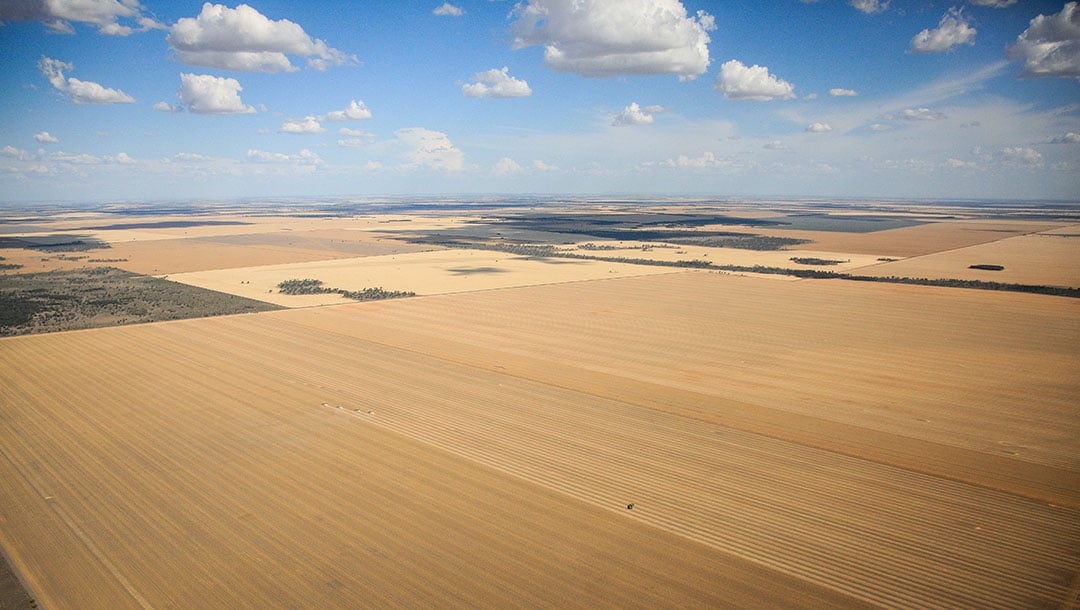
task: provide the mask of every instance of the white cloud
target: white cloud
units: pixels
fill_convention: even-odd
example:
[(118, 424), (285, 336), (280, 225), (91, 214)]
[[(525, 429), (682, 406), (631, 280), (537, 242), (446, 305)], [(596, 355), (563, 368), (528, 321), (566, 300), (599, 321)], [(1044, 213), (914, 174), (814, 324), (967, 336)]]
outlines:
[(255, 113), (255, 109), (243, 103), (239, 95), (242, 88), (236, 79), (186, 73), (181, 73), (181, 86), (177, 93), (178, 98), (187, 106), (190, 111), (197, 114), (216, 115), (245, 114)]
[(1031, 20), (1029, 26), (1007, 50), (1010, 60), (1023, 62), (1020, 75), (1032, 77), (1054, 76), (1080, 78), (1080, 6), (1076, 1), (1066, 3), (1060, 12), (1050, 15), (1040, 15)]
[[(71, 22), (82, 23), (97, 26), (100, 33), (107, 35), (125, 36), (137, 31), (143, 32), (153, 29), (164, 28), (161, 24), (142, 14), (142, 5), (136, 0), (17, 0), (0, 2), (0, 21), (20, 21), (39, 20), (56, 33), (75, 34)], [(139, 27), (135, 28), (117, 22), (122, 18), (135, 20)]]
[(468, 97), (481, 98), (510, 98), (531, 96), (532, 91), (526, 81), (515, 78), (509, 75), (507, 66), (500, 69), (493, 69), (483, 72), (476, 73), (473, 78), (475, 82), (462, 85), (463, 94)]
[(352, 100), (344, 110), (333, 111), (323, 115), (319, 116), (319, 120), (330, 122), (340, 122), (370, 119), (373, 115), (363, 101), (356, 100)]
[(1043, 165), (1043, 156), (1037, 151), (1029, 147), (1007, 147), (1002, 149), (998, 157), (1005, 165), (1011, 167), (1038, 167)]
[(829, 95), (832, 97), (853, 97), (858, 95), (857, 91), (851, 89), (839, 88), (833, 88), (829, 90)]
[(957, 45), (964, 44), (973, 45), (977, 30), (970, 26), (970, 20), (964, 17), (959, 9), (951, 8), (941, 19), (936, 29), (925, 29), (913, 37), (910, 43), (910, 51), (918, 53), (932, 53), (946, 51)]
[(52, 136), (48, 131), (43, 131), (32, 136), (37, 142), (42, 143), (58, 143), (59, 141), (56, 137)]
[(183, 108), (180, 106), (175, 106), (168, 103), (164, 101), (160, 101), (153, 105), (153, 109), (163, 112), (170, 113), (176, 113), (183, 112)]
[(121, 90), (108, 88), (94, 82), (82, 81), (72, 77), (68, 78), (67, 91), (72, 96), (72, 101), (78, 104), (103, 104), (126, 103), (134, 103), (135, 99)]
[(345, 128), (338, 129), (340, 134), (348, 137), (337, 140), (337, 145), (345, 147), (356, 147), (365, 146), (377, 138), (375, 134), (361, 130)]
[(206, 2), (197, 18), (181, 18), (170, 29), (167, 42), (184, 64), (240, 71), (282, 72), (296, 70), (286, 55), (298, 55), (308, 58), (308, 66), (321, 71), (331, 64), (338, 65), (358, 62), (355, 57), (330, 47), (323, 40), (313, 39), (297, 24), (285, 19), (272, 21), (250, 6), (241, 3), (234, 9)]
[(40, 151), (38, 155), (35, 155), (24, 150), (13, 147), (13, 146), (8, 145), (1, 149), (0, 150), (0, 155), (16, 159), (22, 161), (31, 161), (37, 159), (43, 151)]
[(517, 5), (511, 14), (515, 19), (511, 27), (515, 38), (513, 47), (543, 46), (545, 62), (550, 68), (591, 77), (610, 77), (618, 75), (674, 74), (683, 79), (691, 79), (705, 72), (709, 64), (708, 31), (716, 28), (713, 17), (702, 11), (688, 17), (686, 9), (679, 0), (595, 0), (588, 2), (573, 0), (529, 0)]
[(943, 165), (944, 169), (954, 170), (965, 170), (978, 169), (978, 165), (974, 162), (970, 161), (966, 161), (954, 158), (948, 158)]
[(534, 160), (532, 165), (534, 169), (538, 171), (543, 172), (557, 171), (558, 168), (549, 164), (542, 160)]
[(1015, 4), (1018, 0), (968, 0), (969, 3), (978, 6), (986, 6), (996, 8), (1004, 8)]
[(44, 57), (38, 62), (38, 67), (54, 87), (69, 94), (73, 102), (77, 104), (97, 104), (134, 103), (135, 99), (121, 90), (104, 87), (97, 83), (65, 77), (64, 70), (74, 70), (73, 64)]
[(892, 125), (877, 123), (867, 126), (866, 130), (874, 132), (881, 132), (890, 131), (895, 129)]
[(287, 133), (300, 135), (307, 134), (316, 134), (325, 132), (325, 128), (323, 128), (316, 117), (312, 116), (308, 116), (301, 120), (287, 119), (282, 123), (280, 130), (283, 133)]
[(811, 133), (823, 133), (832, 131), (833, 128), (828, 124), (819, 122), (814, 122), (816, 123), (812, 123), (806, 127), (805, 131)]
[(404, 155), (407, 161), (401, 168), (406, 169), (433, 169), (448, 172), (456, 172), (464, 169), (464, 153), (454, 146), (445, 133), (419, 128), (406, 128), (395, 131), (398, 140), (409, 148)]
[(724, 94), (728, 99), (758, 101), (766, 101), (778, 98), (783, 99), (789, 99), (794, 98), (794, 86), (790, 83), (770, 75), (767, 67), (755, 65), (748, 67), (737, 60), (733, 60), (723, 63), (714, 88)]
[[(914, 121), (923, 121), (942, 120), (947, 118), (945, 114), (923, 107), (924, 108), (905, 109), (900, 112), (897, 118)], [(885, 117), (890, 120), (893, 117)]]
[(885, 11), (889, 7), (890, 0), (849, 0), (850, 5), (860, 11), (867, 14), (873, 14)]
[(503, 157), (493, 166), (491, 170), (494, 175), (505, 176), (523, 173), (524, 169), (521, 165), (512, 159), (507, 157)]
[(651, 113), (659, 112), (663, 110), (663, 106), (649, 106), (643, 109), (635, 102), (633, 102), (616, 115), (612, 123), (613, 126), (629, 126), (651, 124), (655, 120)]
[(780, 140), (772, 140), (762, 145), (763, 148), (768, 150), (785, 151), (790, 150), (790, 148)]
[(445, 3), (433, 10), (433, 15), (444, 16), (462, 16), (465, 11), (461, 8), (453, 5), (448, 2), (443, 2)]
[(298, 154), (294, 155), (262, 151), (257, 149), (249, 149), (246, 154), (247, 160), (258, 163), (283, 163), (303, 165), (317, 165), (323, 163), (322, 159), (315, 153), (307, 149), (302, 149)]
[(1050, 138), (1048, 142), (1053, 144), (1080, 143), (1080, 133), (1070, 132), (1063, 135)]

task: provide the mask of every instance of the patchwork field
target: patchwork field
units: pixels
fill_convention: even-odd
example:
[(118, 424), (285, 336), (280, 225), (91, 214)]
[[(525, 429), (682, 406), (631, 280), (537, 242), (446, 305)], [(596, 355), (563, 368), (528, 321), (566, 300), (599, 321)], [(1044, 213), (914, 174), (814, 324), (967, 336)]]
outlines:
[[(184, 216), (115, 218), (107, 214), (32, 219), (36, 230), (2, 235), (94, 234), (112, 246), (88, 252), (1, 251), (102, 275), (89, 258), (127, 258), (107, 265), (170, 277), (144, 279), (246, 296), (289, 309), (0, 339), (0, 546), (38, 608), (401, 607), (1080, 608), (1080, 300), (1064, 296), (832, 279), (805, 279), (549, 256), (550, 248), (601, 258), (705, 259), (719, 263), (814, 268), (791, 258), (844, 261), (822, 269), (961, 279), (954, 267), (1000, 262), (994, 281), (1076, 286), (1075, 219), (1011, 219), (1000, 209), (943, 219), (875, 205), (846, 219), (814, 207), (795, 213), (785, 209), (630, 208), (432, 212), (343, 218), (215, 215), (211, 224), (182, 224)], [(336, 294), (294, 296), (277, 292), (278, 282), (303, 277), (346, 291), (376, 286), (421, 293), (415, 298), (353, 303)], [(692, 231), (727, 240), (733, 232), (813, 241), (806, 243), (753, 241), (754, 250), (677, 243)], [(816, 230), (740, 224), (759, 220)], [(0, 278), (17, 300), (20, 284)], [(93, 304), (74, 287), (68, 299)]]

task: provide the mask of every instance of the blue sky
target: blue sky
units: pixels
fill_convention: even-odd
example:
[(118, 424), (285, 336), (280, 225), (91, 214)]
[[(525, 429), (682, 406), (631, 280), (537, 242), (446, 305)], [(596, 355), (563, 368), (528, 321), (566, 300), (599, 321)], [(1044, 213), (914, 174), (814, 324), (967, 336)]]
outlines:
[(419, 2), (253, 1), (245, 5), (145, 0), (0, 0), (0, 200), (154, 200), (285, 196), (492, 193), (1031, 199), (1080, 199), (1080, 13), (1077, 3), (1018, 0), (776, 0), (772, 1), (558, 0)]

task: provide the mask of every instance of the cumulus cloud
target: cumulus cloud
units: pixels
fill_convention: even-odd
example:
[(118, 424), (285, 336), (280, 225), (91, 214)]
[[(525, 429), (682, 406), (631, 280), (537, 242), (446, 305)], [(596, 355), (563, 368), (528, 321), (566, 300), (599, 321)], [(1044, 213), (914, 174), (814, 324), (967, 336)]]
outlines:
[(1035, 167), (1043, 165), (1043, 156), (1037, 151), (1029, 147), (1007, 147), (1001, 150), (999, 157), (1006, 166), (1015, 167)]
[(1080, 143), (1080, 133), (1069, 132), (1063, 135), (1050, 138), (1047, 142), (1054, 144), (1064, 144), (1069, 143), (1071, 144)]
[(462, 16), (465, 11), (461, 8), (453, 5), (448, 2), (443, 2), (445, 3), (433, 10), (433, 14), (440, 16)]
[(492, 173), (496, 175), (503, 176), (518, 174), (522, 173), (524, 169), (521, 165), (512, 159), (507, 157), (502, 157), (492, 168)]
[(722, 64), (720, 73), (715, 84), (715, 89), (725, 95), (728, 99), (758, 101), (766, 101), (778, 98), (783, 99), (795, 98), (793, 85), (770, 74), (767, 67), (755, 65), (748, 67), (739, 61), (734, 59)]
[(839, 88), (834, 88), (829, 90), (829, 95), (832, 97), (852, 97), (858, 95), (857, 91), (851, 89)]
[(1018, 0), (968, 0), (969, 3), (978, 6), (986, 6), (996, 8), (1004, 8), (1015, 4)]
[(832, 131), (833, 128), (828, 124), (819, 122), (815, 122), (807, 126), (805, 130), (806, 132), (815, 133), (823, 133), (827, 132)]
[(974, 162), (970, 161), (966, 161), (954, 158), (948, 158), (943, 165), (944, 169), (955, 170), (966, 170), (977, 169), (978, 165)]
[(650, 124), (654, 121), (653, 113), (661, 112), (665, 109), (661, 106), (654, 105), (641, 108), (635, 101), (616, 115), (612, 123), (613, 126), (630, 126)]
[[(56, 33), (75, 34), (71, 22), (88, 24), (98, 27), (100, 34), (125, 36), (137, 31), (144, 32), (153, 29), (164, 29), (163, 25), (142, 13), (142, 7), (138, 0), (18, 0), (0, 3), (0, 21), (24, 21), (39, 20)], [(122, 18), (134, 20), (138, 27), (123, 25), (118, 20)]]
[(951, 8), (942, 18), (935, 30), (925, 29), (913, 37), (910, 43), (910, 51), (917, 53), (931, 53), (947, 51), (955, 46), (962, 44), (973, 45), (977, 30), (970, 26), (970, 20), (964, 17), (959, 9)]
[(1040, 15), (1031, 20), (1028, 27), (1008, 49), (1009, 60), (1022, 62), (1021, 76), (1038, 77), (1050, 76), (1080, 78), (1080, 5), (1074, 1), (1066, 3), (1060, 12), (1050, 15)]
[(58, 143), (59, 141), (56, 137), (52, 136), (48, 131), (43, 131), (32, 136), (37, 142), (42, 143)]
[(921, 108), (911, 108), (902, 110), (896, 115), (886, 115), (882, 117), (886, 120), (892, 120), (895, 118), (911, 121), (925, 121), (942, 120), (948, 117), (945, 114), (923, 107)]
[(454, 146), (445, 133), (416, 127), (395, 130), (396, 137), (410, 149), (404, 154), (407, 161), (401, 168), (405, 169), (432, 169), (448, 172), (456, 172), (464, 169), (464, 155), (462, 151)]
[(287, 119), (282, 123), (280, 130), (283, 133), (295, 134), (299, 135), (308, 134), (316, 134), (325, 132), (325, 128), (323, 128), (316, 117), (312, 116), (308, 116), (301, 120)]
[(96, 83), (65, 76), (63, 71), (70, 71), (74, 69), (73, 64), (53, 59), (42, 57), (38, 64), (39, 68), (49, 81), (53, 87), (70, 95), (73, 102), (77, 104), (97, 104), (134, 103), (135, 99), (121, 90), (108, 88)]
[(255, 109), (243, 103), (239, 95), (242, 88), (236, 79), (186, 73), (181, 73), (181, 86), (177, 93), (178, 98), (185, 104), (190, 111), (197, 114), (214, 115), (247, 114), (255, 113)]
[(468, 97), (479, 98), (510, 98), (531, 96), (532, 91), (526, 81), (515, 78), (508, 74), (508, 66), (501, 69), (493, 69), (483, 72), (476, 73), (473, 78), (474, 82), (462, 85), (463, 94)]
[(310, 67), (321, 71), (330, 65), (340, 65), (357, 62), (355, 57), (328, 46), (324, 41), (312, 38), (297, 24), (285, 19), (274, 21), (244, 3), (233, 9), (217, 4), (205, 3), (200, 14), (195, 18), (183, 18), (171, 27), (166, 40), (181, 62), (191, 65), (241, 71), (279, 72), (296, 70), (287, 55), (305, 56)]
[(363, 101), (357, 100), (352, 100), (344, 110), (332, 111), (320, 116), (319, 120), (330, 122), (340, 122), (370, 119), (373, 115)]
[(532, 165), (534, 169), (538, 171), (545, 172), (556, 171), (558, 168), (543, 161), (544, 160), (534, 160)]
[(315, 153), (307, 149), (302, 149), (298, 154), (292, 155), (263, 151), (256, 149), (249, 149), (246, 154), (246, 157), (249, 161), (257, 163), (282, 163), (308, 165), (317, 165), (323, 163), (322, 159)]
[(326, 132), (320, 122), (340, 122), (369, 119), (372, 117), (372, 113), (362, 101), (354, 100), (344, 109), (330, 112), (318, 116), (312, 115), (306, 116), (302, 119), (287, 119), (283, 121), (280, 131), (284, 133), (297, 134), (316, 134)]
[(702, 11), (691, 17), (679, 0), (594, 0), (587, 2), (572, 0), (529, 0), (517, 5), (511, 14), (515, 48), (543, 46), (546, 65), (553, 69), (593, 77), (609, 77), (620, 75), (676, 74), (682, 79), (692, 79), (705, 72), (709, 64), (708, 31), (715, 29), (714, 17)]
[(882, 12), (887, 10), (891, 0), (849, 0), (849, 5), (866, 14), (873, 14)]
[(153, 109), (163, 112), (170, 113), (176, 113), (183, 112), (183, 107), (179, 106), (175, 106), (168, 103), (164, 101), (160, 101), (153, 105)]

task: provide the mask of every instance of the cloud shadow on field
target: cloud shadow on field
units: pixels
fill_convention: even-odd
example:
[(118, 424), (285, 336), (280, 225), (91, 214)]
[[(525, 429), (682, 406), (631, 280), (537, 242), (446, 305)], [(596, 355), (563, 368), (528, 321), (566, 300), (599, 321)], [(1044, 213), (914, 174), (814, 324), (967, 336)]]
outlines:
[(454, 275), (469, 275), (482, 273), (486, 274), (497, 273), (502, 273), (509, 272), (509, 270), (501, 268), (488, 266), (482, 267), (459, 267), (448, 269), (447, 271)]

